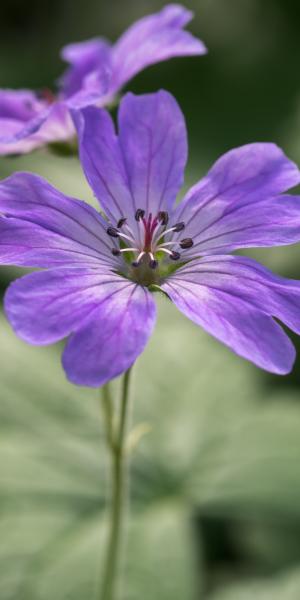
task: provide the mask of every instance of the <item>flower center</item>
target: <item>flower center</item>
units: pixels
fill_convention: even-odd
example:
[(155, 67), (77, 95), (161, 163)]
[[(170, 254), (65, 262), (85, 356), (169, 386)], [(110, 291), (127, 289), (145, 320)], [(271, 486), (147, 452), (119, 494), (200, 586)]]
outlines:
[[(132, 270), (140, 270), (140, 277), (137, 272), (136, 275), (131, 271), (131, 275), (138, 280), (142, 279), (144, 285), (149, 285), (155, 281), (157, 281), (157, 277), (150, 275), (149, 270), (156, 271), (163, 258), (173, 261), (179, 261), (182, 257), (182, 250), (188, 249), (193, 246), (193, 240), (189, 237), (172, 241), (172, 233), (182, 232), (185, 228), (185, 222), (179, 222), (168, 228), (169, 216), (166, 211), (161, 211), (155, 216), (150, 212), (147, 216), (144, 210), (139, 208), (135, 214), (135, 219), (137, 223), (137, 231), (133, 231), (128, 225), (126, 217), (120, 218), (116, 227), (109, 226), (106, 233), (120, 243), (113, 246), (111, 251), (114, 256), (123, 256), (127, 263), (130, 262)], [(167, 234), (169, 241), (164, 241)]]

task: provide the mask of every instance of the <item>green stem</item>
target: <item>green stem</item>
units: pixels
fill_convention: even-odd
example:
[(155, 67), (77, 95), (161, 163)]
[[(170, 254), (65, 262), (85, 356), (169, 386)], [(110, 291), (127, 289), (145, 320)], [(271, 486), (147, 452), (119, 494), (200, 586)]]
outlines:
[(102, 395), (102, 403), (103, 413), (105, 424), (106, 441), (111, 451), (114, 451), (114, 425), (113, 406), (113, 402), (111, 396), (109, 384), (107, 384), (101, 389)]
[(126, 481), (124, 447), (126, 428), (126, 419), (128, 412), (130, 369), (125, 372), (123, 377), (120, 412), (118, 424), (114, 428), (113, 410), (108, 385), (103, 388), (103, 404), (106, 427), (106, 435), (111, 454), (112, 472), (111, 516), (109, 537), (101, 591), (100, 600), (115, 600), (118, 576), (118, 571), (120, 559), (120, 553), (122, 526), (122, 520), (126, 496), (125, 491)]

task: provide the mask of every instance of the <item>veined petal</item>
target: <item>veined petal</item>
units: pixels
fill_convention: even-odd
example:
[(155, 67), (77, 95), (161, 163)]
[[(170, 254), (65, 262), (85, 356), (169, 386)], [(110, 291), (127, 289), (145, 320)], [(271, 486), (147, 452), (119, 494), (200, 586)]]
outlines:
[(112, 264), (111, 248), (112, 244), (106, 233), (106, 224), (102, 217), (91, 207), (85, 203), (66, 196), (54, 188), (43, 179), (30, 173), (17, 173), (0, 183), (0, 214), (5, 215), (0, 218), (0, 263), (30, 266), (50, 267), (58, 264), (95, 263)]
[(69, 44), (62, 49), (61, 53), (62, 59), (71, 64), (65, 74), (60, 78), (59, 82), (61, 86), (63, 96), (66, 98), (76, 95), (88, 87), (87, 83), (91, 74), (98, 75), (98, 96), (105, 93), (108, 88), (109, 78), (111, 67), (111, 48), (107, 41), (100, 38), (96, 38), (81, 42)]
[(33, 151), (41, 145), (41, 141), (39, 140), (33, 135), (26, 136), (22, 139), (18, 139), (18, 135), (23, 127), (22, 123), (20, 127), (20, 121), (8, 118), (0, 119), (0, 129), (1, 133), (0, 140), (0, 156), (24, 154)]
[(275, 197), (259, 199), (256, 203), (238, 207), (233, 206), (221, 217), (193, 237), (194, 244), (192, 249), (186, 253), (186, 256), (221, 254), (240, 248), (281, 246), (295, 243), (300, 240), (300, 197), (295, 195), (280, 195)]
[(81, 160), (87, 178), (97, 197), (108, 215), (115, 221), (124, 216), (128, 218), (132, 226), (136, 226), (134, 215), (138, 208), (157, 214), (159, 210), (169, 210), (182, 183), (187, 154), (186, 128), (183, 116), (174, 98), (165, 91), (154, 94), (144, 95), (139, 97), (128, 93), (121, 102), (119, 113), (119, 138), (115, 133), (112, 120), (105, 111), (91, 107), (75, 113), (74, 118), (76, 122), (79, 138)]
[(84, 78), (81, 89), (76, 93), (71, 96), (64, 101), (65, 104), (70, 110), (83, 108), (95, 104), (99, 104), (105, 103), (103, 99), (106, 98), (106, 94), (108, 86), (108, 74), (105, 70), (101, 72), (93, 71)]
[(195, 248), (199, 254), (214, 251), (221, 253), (237, 247), (264, 246), (292, 243), (299, 239), (299, 200), (295, 197), (278, 195), (300, 182), (300, 173), (296, 165), (288, 159), (278, 147), (272, 144), (263, 144), (259, 143), (245, 146), (231, 151), (220, 158), (205, 178), (193, 187), (176, 210), (175, 219), (186, 222), (186, 234), (193, 238)]
[(128, 179), (122, 155), (112, 119), (105, 110), (94, 107), (89, 107), (79, 111), (74, 111), (73, 116), (77, 129), (81, 163), (86, 177), (96, 196), (110, 219), (116, 222), (130, 211), (133, 203)]
[(4, 302), (6, 315), (17, 335), (28, 343), (40, 345), (53, 343), (65, 337), (77, 329), (85, 319), (98, 305), (106, 295), (120, 289), (128, 284), (128, 281), (113, 273), (103, 269), (91, 268), (60, 268), (39, 272), (32, 273), (17, 280), (10, 285), (6, 293)]
[(43, 102), (39, 99), (35, 93), (30, 90), (26, 90), (0, 89), (0, 119), (14, 119), (20, 122), (26, 122), (37, 115), (43, 107)]
[(0, 118), (1, 133), (0, 138), (0, 155), (15, 154), (20, 154), (25, 153), (49, 143), (53, 142), (70, 140), (75, 134), (74, 126), (68, 110), (67, 106), (60, 102), (55, 102), (49, 106), (45, 105), (36, 116), (34, 116), (26, 121), (21, 121), (14, 118)]
[(239, 257), (208, 257), (199, 261), (194, 261), (177, 270), (161, 287), (184, 314), (238, 354), (264, 369), (281, 375), (291, 370), (295, 356), (293, 345), (280, 327), (271, 317), (277, 317), (297, 332), (300, 328), (299, 308), (300, 304), (300, 283), (277, 277), (253, 261)]
[(76, 384), (98, 387), (127, 370), (134, 362), (144, 349), (154, 327), (156, 314), (154, 301), (147, 289), (130, 282), (124, 284), (120, 276), (121, 283), (118, 291), (107, 291), (107, 296), (103, 297), (97, 308), (95, 308), (77, 332), (73, 334), (68, 342), (63, 355), (63, 366), (70, 381)]
[(201, 286), (223, 291), (238, 297), (251, 304), (265, 314), (279, 319), (295, 332), (300, 333), (300, 281), (288, 279), (275, 274), (261, 264), (250, 258), (242, 256), (219, 255), (206, 257), (199, 260), (194, 260), (181, 267), (172, 277), (183, 278), (186, 282), (198, 284), (200, 290)]
[(167, 59), (178, 56), (199, 55), (206, 53), (205, 45), (191, 34), (181, 29), (194, 17), (192, 12), (177, 4), (171, 4), (164, 7), (160, 12), (144, 17), (131, 26), (121, 37), (112, 49), (112, 59), (113, 67), (111, 87), (112, 91), (118, 91), (125, 83), (139, 72), (148, 66)]
[(130, 186), (136, 207), (144, 209), (148, 213), (156, 214), (161, 210), (170, 210), (183, 183), (185, 166), (187, 159), (187, 135), (184, 117), (176, 101), (171, 94), (163, 91), (153, 94), (138, 96), (128, 93), (120, 104), (119, 115), (119, 132), (120, 144), (130, 182)]

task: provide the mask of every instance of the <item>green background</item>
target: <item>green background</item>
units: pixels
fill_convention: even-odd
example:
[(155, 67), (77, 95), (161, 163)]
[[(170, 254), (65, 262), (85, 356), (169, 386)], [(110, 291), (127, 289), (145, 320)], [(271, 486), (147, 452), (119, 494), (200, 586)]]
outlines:
[[(131, 507), (127, 546), (124, 551), (124, 584), (122, 600), (200, 600), (300, 600), (300, 354), (292, 374), (283, 378), (265, 373), (237, 357), (179, 314), (168, 301), (160, 298), (158, 327), (146, 351), (137, 363), (134, 375), (132, 421), (146, 423), (150, 430), (141, 440), (132, 459)], [(105, 503), (110, 491), (98, 391), (78, 388), (66, 382), (60, 363), (61, 344), (47, 348), (30, 347), (16, 339), (3, 317), (0, 332), (0, 600), (96, 600), (106, 533)], [(164, 87), (175, 94), (186, 116), (190, 142), (190, 154), (186, 186), (198, 180), (217, 157), (231, 147), (254, 141), (275, 141), (294, 160), (300, 164), (300, 11), (294, 0), (201, 0), (185, 3), (197, 13), (190, 29), (204, 40), (211, 52), (205, 57), (175, 60), (148, 68), (129, 85), (137, 94)], [(63, 69), (58, 50), (66, 43), (101, 35), (114, 40), (135, 19), (165, 5), (161, 2), (136, 0), (75, 0), (2, 0), (0, 30), (0, 83), (2, 87), (51, 87)], [(64, 191), (91, 202), (92, 197), (76, 158), (59, 158), (44, 150), (19, 158), (0, 158), (0, 177), (21, 169), (37, 172)], [(300, 248), (294, 247), (247, 252), (284, 276), (300, 278)], [(2, 267), (0, 284), (2, 292), (20, 270)]]

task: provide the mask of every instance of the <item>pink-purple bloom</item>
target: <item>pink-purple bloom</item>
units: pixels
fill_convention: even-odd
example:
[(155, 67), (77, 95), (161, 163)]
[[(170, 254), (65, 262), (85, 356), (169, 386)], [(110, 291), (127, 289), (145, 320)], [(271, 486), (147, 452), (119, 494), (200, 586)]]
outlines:
[(300, 282), (279, 277), (250, 258), (228, 254), (239, 248), (292, 244), (300, 240), (300, 197), (284, 193), (300, 181), (299, 170), (276, 145), (267, 143), (249, 144), (228, 152), (218, 160), (206, 176), (190, 189), (179, 204), (174, 204), (182, 183), (187, 156), (187, 139), (184, 118), (174, 98), (167, 91), (138, 97), (128, 93), (121, 101), (118, 118), (118, 134), (110, 115), (103, 109), (88, 107), (76, 112), (75, 119), (78, 131), (81, 162), (86, 176), (106, 216), (83, 202), (66, 196), (32, 173), (17, 173), (0, 183), (0, 263), (46, 269), (25, 276), (10, 285), (5, 298), (5, 310), (12, 327), (21, 338), (32, 344), (49, 344), (68, 337), (62, 362), (69, 379), (76, 384), (99, 386), (128, 369), (142, 352), (153, 330), (156, 311), (153, 291), (160, 288), (186, 316), (241, 356), (269, 371), (281, 374), (291, 371), (295, 356), (294, 346), (277, 321), (300, 334)]
[(59, 81), (59, 89), (57, 95), (45, 89), (39, 95), (27, 90), (0, 90), (0, 155), (25, 153), (49, 143), (70, 141), (76, 134), (70, 114), (70, 109), (92, 105), (105, 106), (113, 101), (124, 85), (138, 73), (150, 65), (178, 56), (202, 55), (206, 52), (205, 44), (183, 29), (192, 18), (192, 12), (177, 4), (171, 4), (166, 6), (158, 13), (144, 17), (131, 26), (114, 45), (101, 38), (68, 45), (62, 49), (61, 56), (70, 66)]

